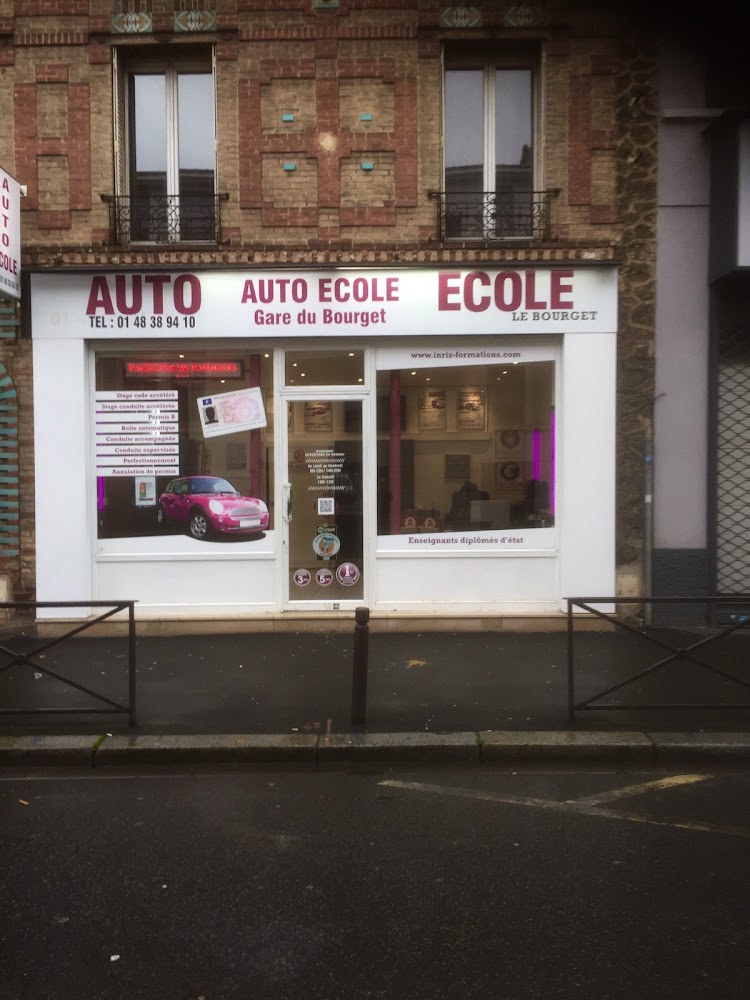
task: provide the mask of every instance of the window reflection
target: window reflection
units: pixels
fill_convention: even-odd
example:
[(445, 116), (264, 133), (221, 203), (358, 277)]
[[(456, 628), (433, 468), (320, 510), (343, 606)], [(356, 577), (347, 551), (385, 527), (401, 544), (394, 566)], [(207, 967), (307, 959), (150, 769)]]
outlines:
[(445, 112), (446, 116), (445, 145), (446, 190), (458, 192), (478, 192), (484, 190), (483, 172), (484, 149), (483, 70), (450, 70), (446, 72), (445, 91)]
[(216, 238), (215, 135), (214, 83), (212, 73), (205, 70), (205, 59), (195, 59), (195, 68), (177, 68), (172, 65), (159, 66), (161, 59), (128, 69), (127, 113), (130, 151), (129, 174), (130, 217), (131, 238), (138, 241), (165, 242), (181, 240), (212, 240)]
[(285, 381), (287, 385), (298, 387), (309, 385), (344, 385), (361, 386), (364, 381), (364, 350), (329, 350), (305, 351), (293, 349), (286, 352), (285, 373)]
[(167, 194), (167, 139), (166, 116), (166, 83), (163, 75), (144, 74), (133, 77), (134, 174), (132, 194), (139, 198)]
[(178, 74), (179, 190), (182, 219), (182, 238), (201, 238), (200, 225), (205, 226), (205, 219), (201, 218), (200, 207), (215, 195), (214, 178), (214, 101), (212, 76), (208, 74)]
[(431, 532), (471, 532), (551, 526), (554, 521), (554, 362), (536, 362), (501, 365), (391, 371), (378, 373), (377, 393), (378, 533), (383, 535)]
[(450, 238), (515, 238), (531, 236), (533, 229), (534, 149), (533, 70), (522, 65), (511, 68), (488, 61), (485, 66), (474, 68), (448, 67), (445, 74), (445, 112), (444, 133), (445, 165), (445, 233)]

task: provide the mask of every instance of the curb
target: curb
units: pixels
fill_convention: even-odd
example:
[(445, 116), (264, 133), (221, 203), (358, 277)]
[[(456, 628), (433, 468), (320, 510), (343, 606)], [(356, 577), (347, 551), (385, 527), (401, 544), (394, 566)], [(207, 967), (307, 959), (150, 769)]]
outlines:
[(100, 737), (86, 736), (23, 736), (21, 737), (0, 737), (0, 765), (14, 765), (30, 763), (38, 764), (73, 765), (94, 766), (94, 759)]
[(654, 761), (655, 757), (655, 743), (645, 734), (637, 732), (565, 732), (555, 731), (507, 732), (487, 731), (479, 734), (482, 742), (482, 760), (527, 759), (539, 760), (544, 759), (566, 760), (619, 759)]
[(229, 735), (161, 736), (116, 736), (106, 738), (95, 756), (94, 766), (141, 764), (184, 763), (271, 763), (276, 762), (315, 763), (318, 737), (314, 735), (301, 735), (227, 734)]
[(477, 733), (435, 733), (417, 732), (413, 733), (375, 733), (323, 736), (319, 737), (318, 762), (323, 763), (345, 760), (384, 761), (392, 760), (413, 761), (447, 760), (481, 761), (481, 746)]
[(127, 765), (288, 763), (313, 765), (349, 761), (464, 762), (538, 761), (675, 762), (681, 759), (723, 761), (750, 761), (750, 734), (729, 732), (709, 733), (518, 731), (487, 731), (454, 733), (359, 733), (330, 735), (242, 734), (176, 736), (38, 736), (0, 737), (0, 767), (30, 764), (96, 767)]

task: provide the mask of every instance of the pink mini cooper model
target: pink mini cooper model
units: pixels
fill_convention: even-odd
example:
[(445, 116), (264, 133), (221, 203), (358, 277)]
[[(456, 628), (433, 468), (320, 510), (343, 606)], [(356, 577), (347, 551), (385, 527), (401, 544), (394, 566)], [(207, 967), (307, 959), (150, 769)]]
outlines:
[(268, 528), (269, 520), (269, 511), (263, 500), (253, 497), (243, 496), (224, 478), (208, 476), (189, 476), (172, 480), (158, 499), (157, 520), (162, 527), (171, 523), (183, 525), (195, 539), (205, 539), (212, 534), (259, 533)]

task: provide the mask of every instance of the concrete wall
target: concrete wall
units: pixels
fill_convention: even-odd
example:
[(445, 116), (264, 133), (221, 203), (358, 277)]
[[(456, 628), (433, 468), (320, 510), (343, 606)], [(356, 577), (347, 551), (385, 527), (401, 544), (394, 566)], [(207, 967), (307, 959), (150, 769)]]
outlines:
[(702, 60), (689, 45), (674, 43), (663, 47), (660, 54), (660, 126), (659, 137), (656, 347), (656, 375), (654, 421), (654, 512), (655, 578), (663, 592), (670, 589), (669, 575), (681, 576), (679, 567), (684, 564), (692, 588), (697, 585), (696, 566), (705, 568), (707, 536), (707, 454), (709, 347), (708, 250), (709, 220), (709, 149), (703, 133), (711, 118), (705, 102)]

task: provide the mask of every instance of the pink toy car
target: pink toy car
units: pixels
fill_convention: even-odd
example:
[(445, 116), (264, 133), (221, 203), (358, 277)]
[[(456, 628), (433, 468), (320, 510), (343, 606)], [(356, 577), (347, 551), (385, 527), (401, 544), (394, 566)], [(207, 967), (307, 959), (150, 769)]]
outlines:
[(213, 534), (245, 533), (250, 534), (262, 532), (269, 525), (269, 510), (261, 499), (241, 495), (227, 480), (219, 477), (197, 475), (173, 479), (159, 498), (157, 510), (157, 522), (164, 527), (170, 523), (183, 525), (195, 539), (204, 539)]

